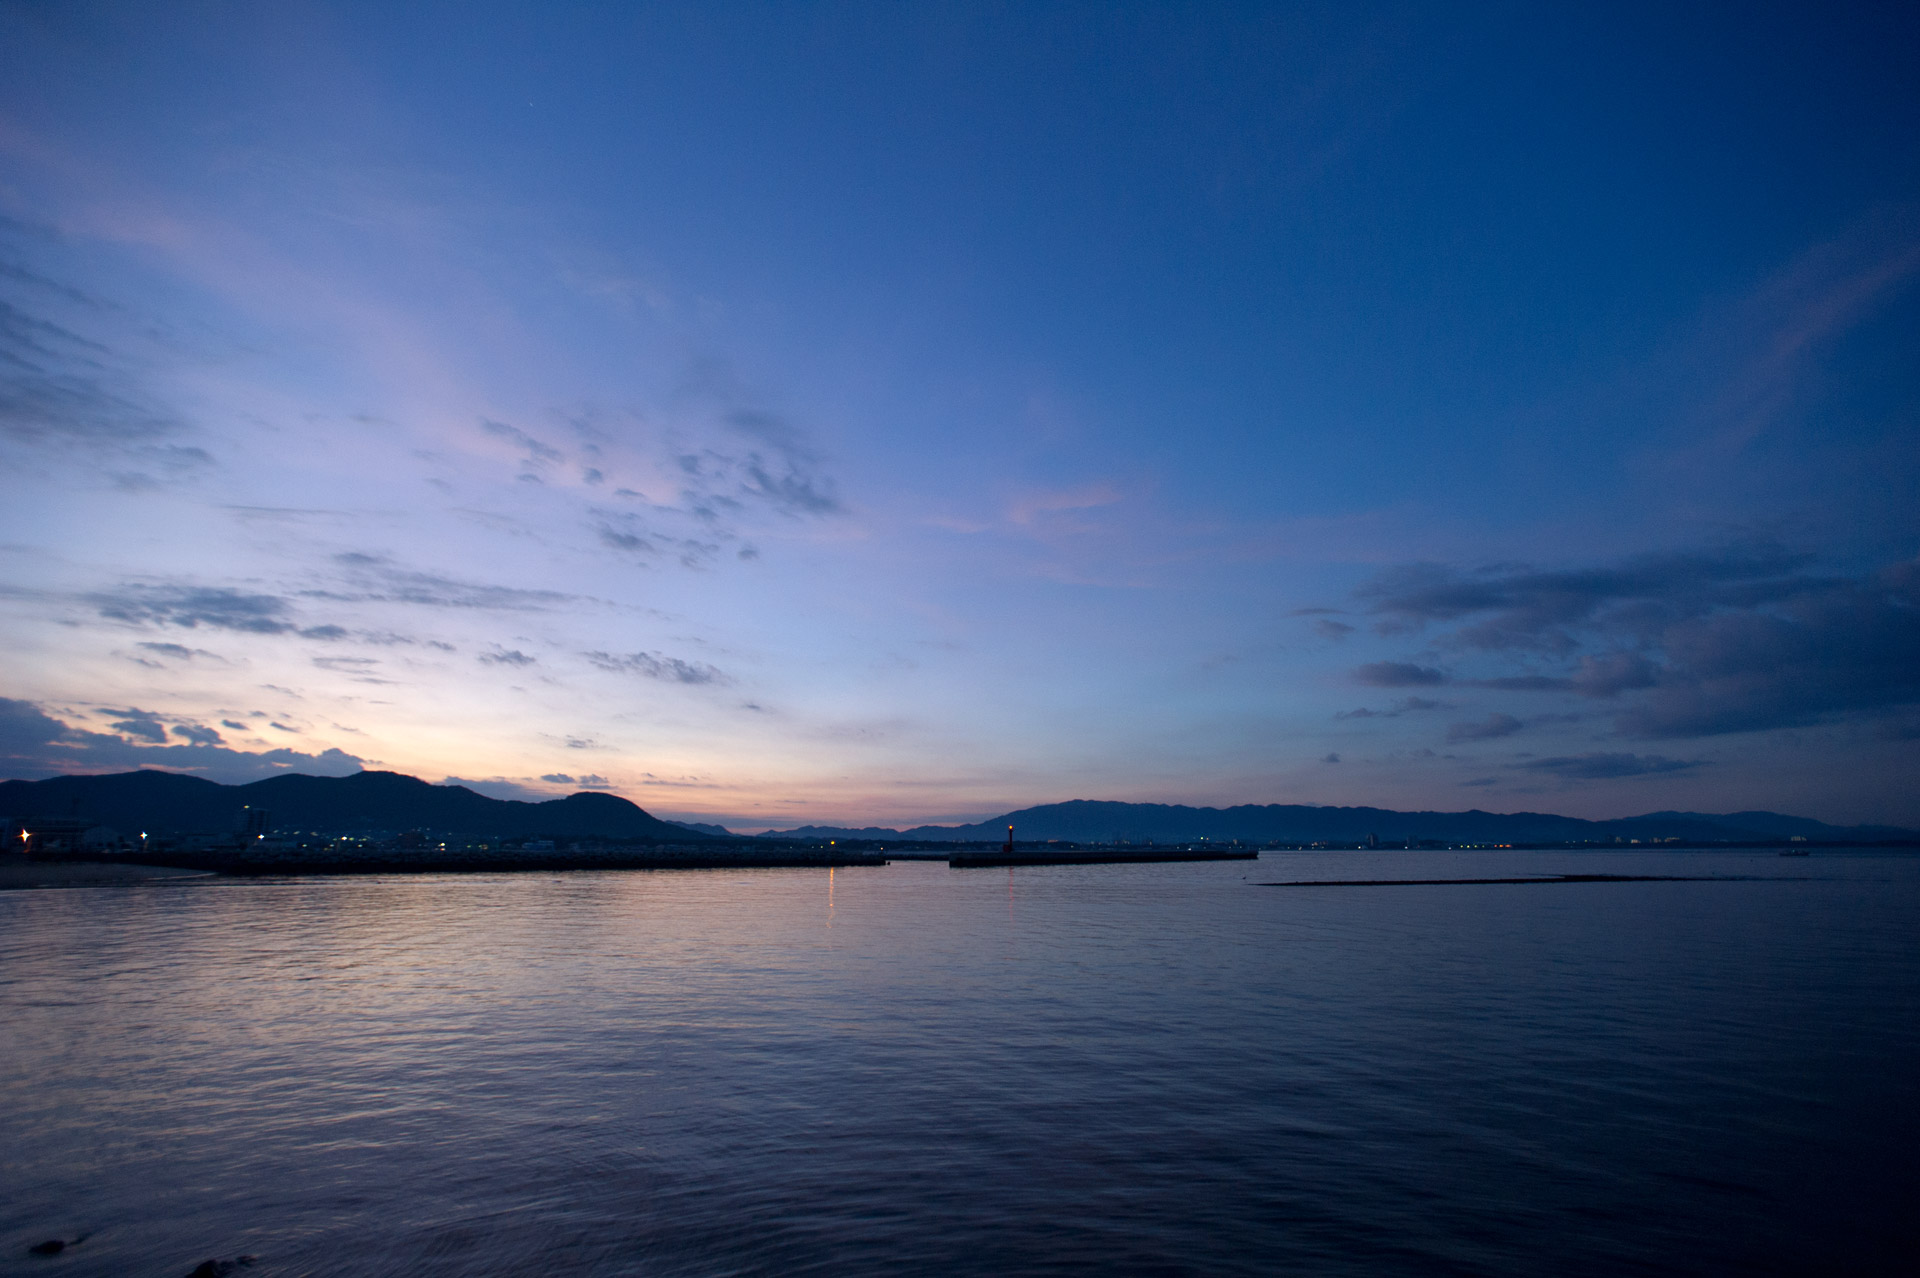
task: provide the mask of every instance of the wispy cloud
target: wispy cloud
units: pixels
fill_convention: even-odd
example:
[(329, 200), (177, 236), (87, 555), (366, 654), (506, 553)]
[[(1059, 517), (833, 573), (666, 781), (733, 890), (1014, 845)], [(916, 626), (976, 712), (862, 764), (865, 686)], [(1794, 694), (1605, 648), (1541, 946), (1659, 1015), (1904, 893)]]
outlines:
[(1124, 495), (1116, 485), (1102, 481), (1070, 487), (1033, 490), (1016, 495), (1008, 504), (1007, 517), (1015, 525), (1026, 526), (1051, 515), (1088, 510), (1118, 504)]
[(514, 426), (490, 419), (482, 419), (481, 426), (486, 433), (509, 440), (523, 452), (523, 466), (536, 467), (559, 462), (565, 458), (560, 450)]
[(1387, 688), (1421, 686), (1436, 686), (1448, 682), (1448, 676), (1440, 669), (1402, 662), (1382, 661), (1360, 665), (1351, 674), (1356, 682), (1370, 686)]
[(61, 245), (61, 236), (0, 217), (0, 281), (8, 287), (0, 300), (0, 443), (33, 451), (41, 460), (88, 466), (125, 492), (145, 492), (202, 474), (215, 464), (212, 455), (193, 436), (186, 414), (169, 403), (150, 364), (156, 352), (150, 333), (162, 325), (57, 278), (58, 268), (33, 261), (32, 244), (43, 258)]
[(1447, 736), (1449, 742), (1462, 742), (1492, 740), (1514, 735), (1525, 727), (1519, 719), (1503, 713), (1494, 713), (1483, 721), (1457, 723), (1450, 725)]
[(217, 661), (223, 660), (215, 654), (203, 649), (189, 647), (177, 643), (141, 641), (136, 646), (157, 656), (189, 661), (199, 658), (205, 658)]
[(1518, 770), (1547, 774), (1570, 780), (1611, 779), (1683, 772), (1706, 766), (1704, 760), (1680, 760), (1658, 755), (1640, 755), (1629, 753), (1592, 753), (1583, 755), (1543, 758), (1514, 765)]
[(145, 399), (124, 372), (117, 371), (118, 355), (111, 349), (0, 298), (0, 435), (27, 444), (143, 444), (181, 430), (178, 417)]
[(723, 672), (710, 664), (689, 661), (655, 652), (639, 652), (617, 655), (601, 651), (582, 653), (588, 662), (600, 669), (611, 672), (636, 674), (649, 678), (686, 684), (728, 684), (733, 681)]
[(1712, 466), (1787, 420), (1827, 348), (1889, 303), (1920, 276), (1920, 206), (1909, 204), (1875, 208), (1829, 239), (1807, 249), (1710, 323), (1699, 341), (1695, 359), (1718, 363), (1725, 371), (1708, 382), (1716, 388), (1696, 408), (1691, 418), (1700, 439), (1664, 464), (1691, 472)]
[(1406, 714), (1451, 708), (1450, 704), (1431, 699), (1408, 695), (1387, 708), (1379, 710), (1363, 707), (1347, 711), (1336, 712), (1333, 717), (1337, 720), (1350, 719), (1395, 718)]
[(130, 584), (111, 591), (96, 592), (86, 597), (102, 617), (134, 624), (172, 625), (187, 628), (206, 627), (259, 634), (284, 634), (298, 630), (288, 600), (280, 596), (218, 587)]
[(467, 609), (526, 612), (548, 611), (578, 602), (580, 597), (563, 592), (476, 582), (408, 568), (383, 555), (355, 551), (336, 554), (332, 560), (342, 579), (335, 586), (300, 591), (301, 597), (341, 602), (395, 603), (430, 608)]

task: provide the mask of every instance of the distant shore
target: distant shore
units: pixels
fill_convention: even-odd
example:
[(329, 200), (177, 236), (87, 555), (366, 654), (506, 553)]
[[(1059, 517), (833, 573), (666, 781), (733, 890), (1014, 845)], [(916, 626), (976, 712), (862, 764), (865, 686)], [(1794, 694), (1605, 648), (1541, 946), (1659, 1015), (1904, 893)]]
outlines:
[(34, 861), (11, 858), (0, 864), (0, 891), (100, 886), (170, 879), (205, 877), (212, 872), (204, 869), (145, 864), (74, 861)]

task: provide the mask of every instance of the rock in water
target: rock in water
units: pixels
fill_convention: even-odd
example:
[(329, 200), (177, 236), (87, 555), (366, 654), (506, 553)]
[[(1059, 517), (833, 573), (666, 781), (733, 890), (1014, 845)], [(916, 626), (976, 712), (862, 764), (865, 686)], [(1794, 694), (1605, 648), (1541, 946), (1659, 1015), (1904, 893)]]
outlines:
[(30, 1254), (41, 1255), (55, 1255), (64, 1250), (67, 1244), (63, 1239), (50, 1239), (33, 1245), (28, 1248)]
[(208, 1259), (191, 1271), (187, 1278), (224, 1278), (232, 1273), (235, 1267), (234, 1262)]

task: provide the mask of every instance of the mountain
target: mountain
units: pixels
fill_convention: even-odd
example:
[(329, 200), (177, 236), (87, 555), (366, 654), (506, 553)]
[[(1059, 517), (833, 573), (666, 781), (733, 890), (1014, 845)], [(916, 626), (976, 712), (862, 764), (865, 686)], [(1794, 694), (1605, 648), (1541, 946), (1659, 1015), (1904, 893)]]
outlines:
[(16, 818), (81, 816), (130, 835), (143, 831), (159, 834), (216, 833), (235, 830), (242, 806), (268, 809), (276, 831), (333, 833), (420, 830), (468, 836), (649, 839), (687, 843), (712, 836), (657, 819), (624, 798), (590, 791), (539, 803), (492, 799), (461, 786), (433, 785), (416, 778), (385, 771), (366, 771), (340, 778), (287, 774), (232, 787), (189, 776), (146, 770), (117, 774), (0, 782), (0, 812)]
[(1539, 813), (1405, 812), (1367, 807), (1320, 807), (1308, 805), (1242, 805), (1223, 809), (1078, 800), (1026, 808), (977, 824), (896, 829), (809, 826), (789, 831), (768, 831), (766, 838), (1000, 842), (1010, 823), (1020, 841), (1053, 839), (1077, 842), (1188, 842), (1202, 840), (1250, 842), (1362, 842), (1371, 834), (1386, 842), (1411, 841), (1543, 843), (1675, 838), (1704, 841), (1758, 842), (1799, 835), (1811, 840), (1868, 841), (1920, 838), (1914, 831), (1878, 826), (1837, 827), (1810, 819), (1763, 812), (1745, 812), (1724, 816), (1670, 811), (1604, 822)]
[(667, 824), (688, 830), (723, 838), (730, 838), (739, 837), (723, 826), (716, 824), (667, 820)]
[[(474, 837), (614, 838), (688, 842), (729, 835), (723, 827), (661, 821), (622, 797), (590, 791), (539, 803), (493, 799), (456, 785), (435, 785), (393, 772), (365, 771), (341, 779), (288, 774), (236, 787), (151, 769), (128, 773), (0, 782), (0, 814), (19, 818), (81, 816), (130, 835), (232, 832), (243, 805), (270, 810), (275, 830), (325, 832), (421, 830)], [(1010, 823), (1021, 841), (1172, 843), (1208, 840), (1353, 843), (1365, 840), (1536, 843), (1666, 839), (1760, 842), (1798, 836), (1814, 841), (1920, 840), (1915, 831), (1881, 826), (1838, 827), (1809, 819), (1761, 811), (1718, 815), (1665, 811), (1607, 822), (1536, 813), (1421, 812), (1301, 805), (1243, 805), (1223, 809), (1094, 801), (1073, 801), (1026, 808), (977, 824), (896, 829), (807, 826), (768, 837), (821, 840), (1001, 842)]]

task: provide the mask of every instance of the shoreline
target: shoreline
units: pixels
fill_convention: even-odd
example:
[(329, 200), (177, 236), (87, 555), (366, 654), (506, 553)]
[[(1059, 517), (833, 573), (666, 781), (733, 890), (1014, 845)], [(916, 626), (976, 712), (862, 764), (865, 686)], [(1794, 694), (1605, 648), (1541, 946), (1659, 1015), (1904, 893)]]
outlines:
[(0, 891), (54, 889), (127, 884), (189, 878), (212, 877), (211, 870), (146, 863), (71, 861), (35, 861), (10, 859), (0, 865)]

